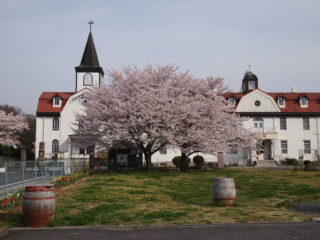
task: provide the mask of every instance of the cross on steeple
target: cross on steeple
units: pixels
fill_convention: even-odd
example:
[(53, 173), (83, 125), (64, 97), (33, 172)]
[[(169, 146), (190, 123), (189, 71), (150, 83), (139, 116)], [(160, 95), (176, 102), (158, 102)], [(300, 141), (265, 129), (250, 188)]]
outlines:
[(90, 33), (91, 31), (91, 25), (95, 23), (91, 20), (90, 20), (88, 24), (90, 25)]

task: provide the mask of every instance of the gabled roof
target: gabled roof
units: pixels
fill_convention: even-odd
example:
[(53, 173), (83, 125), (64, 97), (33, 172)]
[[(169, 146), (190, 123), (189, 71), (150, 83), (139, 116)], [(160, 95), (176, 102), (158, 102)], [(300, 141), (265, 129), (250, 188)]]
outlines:
[(77, 72), (78, 71), (81, 72), (87, 71), (91, 71), (100, 72), (103, 76), (104, 74), (104, 72), (102, 68), (100, 67), (98, 58), (95, 46), (93, 39), (92, 33), (90, 32), (88, 37), (87, 42), (85, 47), (80, 65), (75, 68)]
[[(285, 99), (285, 107), (280, 108), (281, 112), (286, 113), (319, 113), (320, 115), (320, 92), (266, 92), (262, 90), (260, 90), (267, 94), (271, 96), (275, 101), (276, 102), (279, 97), (284, 97)], [(235, 97), (237, 101), (237, 105), (238, 104), (241, 98), (247, 94), (245, 93), (234, 92), (230, 92), (223, 95), (227, 99), (231, 97)], [(308, 107), (303, 107), (305, 108), (300, 107), (300, 104), (299, 99), (302, 97), (307, 97), (308, 99)]]
[[(68, 100), (75, 92), (43, 92), (39, 98), (36, 114), (38, 115), (36, 116), (55, 115), (59, 115), (60, 113), (63, 109), (65, 105)], [(53, 98), (55, 97), (58, 96), (60, 97), (62, 102), (60, 107), (53, 107)]]

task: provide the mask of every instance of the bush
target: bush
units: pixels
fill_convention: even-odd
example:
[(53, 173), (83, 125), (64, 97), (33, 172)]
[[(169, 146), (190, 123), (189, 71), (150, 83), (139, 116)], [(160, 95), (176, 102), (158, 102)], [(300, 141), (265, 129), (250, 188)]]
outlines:
[(281, 164), (287, 166), (298, 166), (299, 164), (298, 160), (294, 158), (286, 158), (285, 160), (281, 160)]
[(305, 166), (312, 164), (311, 163), (311, 161), (310, 160), (306, 160), (304, 161), (303, 162)]
[[(180, 168), (181, 166), (181, 156), (177, 156), (173, 158), (172, 161), (176, 168)], [(192, 161), (191, 160), (188, 156), (187, 160), (187, 164), (188, 164)]]
[(193, 157), (193, 161), (197, 168), (198, 167), (202, 167), (204, 164), (204, 160), (203, 156), (199, 155), (195, 155), (197, 156)]

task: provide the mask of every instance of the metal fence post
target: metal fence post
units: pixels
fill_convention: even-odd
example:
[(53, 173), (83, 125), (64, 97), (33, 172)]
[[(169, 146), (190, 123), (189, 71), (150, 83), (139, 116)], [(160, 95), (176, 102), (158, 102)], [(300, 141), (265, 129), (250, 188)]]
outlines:
[(8, 195), (8, 185), (7, 172), (7, 164), (5, 164), (5, 177), (6, 187), (6, 191)]
[(20, 162), (22, 173), (23, 185), (25, 188), (25, 180), (24, 167), (22, 162)]

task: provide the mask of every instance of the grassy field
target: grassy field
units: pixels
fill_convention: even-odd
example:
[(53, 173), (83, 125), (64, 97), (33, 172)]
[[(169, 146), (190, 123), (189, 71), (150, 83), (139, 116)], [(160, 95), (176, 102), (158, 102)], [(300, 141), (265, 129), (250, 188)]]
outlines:
[[(57, 208), (55, 220), (50, 226), (93, 225), (142, 225), (175, 224), (197, 224), (247, 222), (272, 222), (295, 221), (308, 221), (310, 217), (290, 210), (290, 206), (300, 201), (310, 201), (320, 197), (320, 172), (309, 172), (278, 170), (228, 168), (206, 172), (188, 173), (138, 172), (107, 172), (94, 175), (57, 195)], [(214, 205), (211, 196), (212, 177), (235, 177), (237, 192), (237, 201), (233, 207), (223, 207)], [(11, 216), (1, 220), (3, 224), (21, 226), (21, 212), (17, 212)]]

